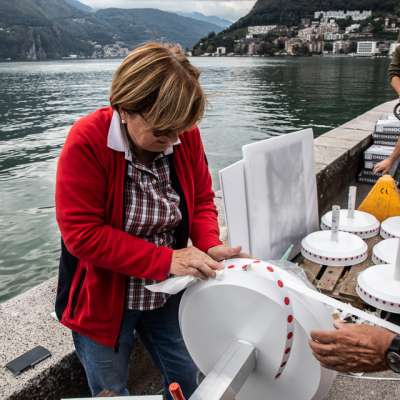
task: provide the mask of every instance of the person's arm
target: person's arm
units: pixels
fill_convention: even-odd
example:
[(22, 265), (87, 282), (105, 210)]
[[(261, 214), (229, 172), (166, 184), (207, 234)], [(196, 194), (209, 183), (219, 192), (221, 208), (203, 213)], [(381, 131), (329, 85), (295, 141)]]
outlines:
[(393, 76), (391, 80), (391, 85), (392, 87), (399, 97), (400, 97), (400, 76)]
[(385, 174), (388, 173), (396, 161), (399, 159), (400, 155), (400, 139), (399, 139), (391, 155), (386, 159), (376, 164), (373, 170), (375, 174), (381, 173)]
[(400, 44), (396, 49), (388, 69), (388, 73), (389, 81), (392, 87), (398, 96), (400, 96)]
[(352, 324), (340, 322), (335, 322), (336, 331), (317, 331), (311, 332), (310, 346), (316, 359), (326, 368), (335, 370), (341, 372), (371, 372), (389, 369), (386, 363), (386, 353), (396, 335), (392, 332), (380, 327), (367, 325)]

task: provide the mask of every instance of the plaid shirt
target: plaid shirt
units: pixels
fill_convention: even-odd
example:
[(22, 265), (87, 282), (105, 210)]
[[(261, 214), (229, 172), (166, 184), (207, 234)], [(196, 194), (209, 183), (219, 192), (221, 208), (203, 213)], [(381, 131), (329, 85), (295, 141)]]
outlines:
[[(139, 162), (131, 152), (132, 161), (128, 160), (127, 174), (125, 186), (125, 230), (131, 234), (160, 246), (172, 247), (174, 243), (174, 228), (178, 226), (182, 218), (179, 208), (180, 198), (171, 186), (169, 161), (165, 153), (157, 156), (149, 167)], [(156, 282), (152, 280), (130, 277), (127, 292), (127, 308), (137, 310), (151, 310), (162, 307), (167, 300), (168, 295), (161, 293), (152, 293), (143, 286)]]

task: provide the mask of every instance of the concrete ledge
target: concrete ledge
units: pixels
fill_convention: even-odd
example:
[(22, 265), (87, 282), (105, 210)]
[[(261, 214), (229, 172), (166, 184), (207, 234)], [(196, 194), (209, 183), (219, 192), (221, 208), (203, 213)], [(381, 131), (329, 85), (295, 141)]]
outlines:
[[(54, 306), (56, 283), (56, 278), (52, 278), (40, 285), (0, 305), (0, 360), (2, 368), (0, 374), (0, 399), (5, 400), (52, 400), (70, 397), (90, 396), (83, 369), (75, 354), (70, 330), (65, 328), (51, 316)], [(130, 375), (129, 385), (133, 394), (153, 394), (159, 391), (162, 385), (160, 375), (154, 367), (144, 348), (140, 345), (135, 348), (133, 356), (135, 367)], [(52, 356), (31, 369), (26, 371), (16, 378), (3, 366), (8, 362), (37, 345), (41, 345), (45, 347), (51, 352)]]
[(320, 136), (314, 141), (318, 194), (319, 210), (321, 214), (327, 210), (331, 205), (338, 193), (344, 190), (356, 177), (362, 166), (362, 155), (365, 149), (369, 147), (372, 143), (372, 135), (376, 120), (387, 114), (392, 112), (397, 101), (391, 101), (380, 105), (352, 120)]

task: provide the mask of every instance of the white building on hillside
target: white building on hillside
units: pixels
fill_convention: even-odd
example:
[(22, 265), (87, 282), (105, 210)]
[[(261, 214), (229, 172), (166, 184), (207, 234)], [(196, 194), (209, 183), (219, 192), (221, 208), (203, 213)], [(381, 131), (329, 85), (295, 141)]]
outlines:
[(340, 33), (336, 33), (326, 32), (328, 33), (324, 33), (323, 38), (327, 41), (338, 41), (343, 39), (344, 37), (344, 35)]
[(379, 52), (377, 45), (377, 42), (373, 41), (367, 41), (361, 42), (361, 41), (357, 43), (357, 56), (373, 56), (378, 54)]
[(355, 21), (359, 21), (364, 20), (372, 16), (372, 12), (371, 10), (367, 10), (359, 11), (360, 10), (352, 11), (337, 10), (334, 10), (330, 11), (318, 11), (314, 13), (314, 19), (326, 19), (326, 20), (331, 18), (336, 19), (346, 19), (350, 17), (351, 19)]
[(332, 20), (328, 23), (322, 23), (315, 29), (317, 29), (317, 33), (323, 35), (327, 33), (338, 33), (340, 29), (338, 24), (333, 20)]
[(248, 29), (248, 34), (252, 35), (267, 34), (271, 31), (275, 30), (277, 27), (277, 25), (268, 25), (264, 26), (249, 26)]
[(345, 28), (345, 33), (348, 34), (346, 33), (358, 32), (359, 29), (361, 25), (359, 24), (353, 24)]
[(305, 28), (298, 31), (298, 36), (299, 38), (304, 40), (311, 41), (312, 39), (316, 34), (316, 29), (313, 27), (307, 27), (309, 28)]
[(351, 43), (349, 42), (351, 41), (338, 40), (333, 43), (333, 47), (332, 52), (334, 54), (339, 54), (346, 53), (349, 51)]
[(216, 52), (217, 55), (220, 56), (226, 55), (226, 47), (217, 47)]

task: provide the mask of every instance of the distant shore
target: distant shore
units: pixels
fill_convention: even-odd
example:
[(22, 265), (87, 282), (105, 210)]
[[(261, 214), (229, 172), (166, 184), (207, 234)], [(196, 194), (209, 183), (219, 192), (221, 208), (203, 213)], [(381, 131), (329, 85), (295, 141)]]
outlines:
[[(280, 54), (278, 55), (247, 55), (235, 54), (219, 56), (209, 55), (199, 55), (201, 56), (190, 55), (187, 57), (192, 58), (233, 58), (237, 57), (244, 58), (301, 58), (318, 57), (341, 58), (359, 58), (364, 59), (387, 58), (392, 58), (388, 55), (363, 56), (351, 53), (353, 54), (321, 54), (299, 55)], [(65, 58), (44, 59), (40, 60), (20, 59), (0, 59), (0, 63), (30, 62), (34, 63), (39, 62), (72, 61), (94, 61), (109, 60), (123, 60), (125, 57), (114, 57), (94, 58), (86, 57), (71, 58), (63, 57)]]

